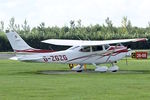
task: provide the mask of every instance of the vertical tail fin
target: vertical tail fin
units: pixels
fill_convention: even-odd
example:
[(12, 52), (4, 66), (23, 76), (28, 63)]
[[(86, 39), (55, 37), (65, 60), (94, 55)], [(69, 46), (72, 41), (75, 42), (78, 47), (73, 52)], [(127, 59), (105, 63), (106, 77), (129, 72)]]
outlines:
[(52, 50), (50, 50), (36, 49), (29, 46), (16, 32), (10, 32), (6, 33), (6, 35), (15, 53), (16, 51), (17, 55), (20, 54), (24, 54), (22, 55), (26, 54), (41, 53), (45, 53), (56, 52)]
[(6, 35), (14, 51), (19, 50), (24, 50), (31, 49), (33, 48), (29, 46), (16, 32), (9, 32), (7, 33), (6, 34)]

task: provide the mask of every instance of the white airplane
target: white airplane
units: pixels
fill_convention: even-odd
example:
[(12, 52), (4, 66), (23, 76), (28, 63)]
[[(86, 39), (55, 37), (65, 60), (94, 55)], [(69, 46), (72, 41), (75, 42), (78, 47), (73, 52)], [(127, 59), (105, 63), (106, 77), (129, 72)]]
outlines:
[[(46, 50), (36, 49), (31, 47), (15, 32), (10, 32), (6, 33), (8, 39), (13, 49), (16, 54), (16, 56), (9, 59), (13, 59), (21, 61), (43, 62), (48, 63), (62, 63), (75, 64), (79, 64), (71, 69), (77, 71), (82, 71), (83, 69), (83, 65), (86, 64), (92, 64), (96, 67), (95, 71), (104, 72), (109, 71), (114, 72), (120, 69), (119, 68), (116, 64), (115, 66), (115, 62), (125, 57), (128, 51), (128, 48), (120, 44), (120, 43), (131, 42), (144, 41), (148, 40), (146, 38), (132, 39), (111, 40), (101, 41), (94, 41), (74, 40), (68, 40), (50, 39), (46, 40), (42, 41), (42, 42), (55, 45), (70, 46), (71, 46), (69, 49), (61, 51)], [(108, 68), (107, 66), (98, 66), (98, 64), (103, 64), (106, 63), (110, 63), (113, 65), (112, 66)], [(120, 45), (112, 46), (108, 45), (111, 44), (118, 44)]]

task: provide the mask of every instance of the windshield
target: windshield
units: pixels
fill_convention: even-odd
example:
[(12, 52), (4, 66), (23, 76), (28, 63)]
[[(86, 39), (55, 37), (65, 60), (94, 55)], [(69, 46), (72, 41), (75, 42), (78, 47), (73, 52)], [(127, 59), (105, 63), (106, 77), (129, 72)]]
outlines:
[(70, 50), (74, 50), (79, 47), (81, 46), (74, 46), (68, 49)]
[(105, 50), (107, 50), (110, 46), (111, 45), (108, 44), (104, 45)]
[(92, 46), (92, 51), (102, 51), (103, 49), (103, 47), (101, 46)]

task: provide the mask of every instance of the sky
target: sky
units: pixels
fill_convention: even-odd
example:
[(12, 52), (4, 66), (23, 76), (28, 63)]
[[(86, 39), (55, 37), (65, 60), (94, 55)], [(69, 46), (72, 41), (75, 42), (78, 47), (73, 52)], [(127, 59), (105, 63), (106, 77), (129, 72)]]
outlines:
[(15, 19), (15, 23), (18, 24), (23, 24), (24, 20), (26, 19), (31, 27), (35, 27), (39, 25), (42, 21), (43, 22), (48, 26), (57, 26), (61, 27), (65, 25), (69, 26), (70, 24), (69, 25), (70, 20), (74, 20), (76, 21), (80, 19), (81, 19), (81, 23), (85, 26), (99, 24), (101, 25), (105, 23), (105, 20), (108, 16), (112, 22), (114, 26), (121, 26), (121, 21), (124, 16), (128, 16), (127, 17), (131, 22), (133, 26), (143, 27), (147, 27), (150, 20), (150, 0), (0, 0), (0, 22), (1, 20), (5, 22), (5, 26), (9, 26), (8, 25), (10, 18), (14, 17)]

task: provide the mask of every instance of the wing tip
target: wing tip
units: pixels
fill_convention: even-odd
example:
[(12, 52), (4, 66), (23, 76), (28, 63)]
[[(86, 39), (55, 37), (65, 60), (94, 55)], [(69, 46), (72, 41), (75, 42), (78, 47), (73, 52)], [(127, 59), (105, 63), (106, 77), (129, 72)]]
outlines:
[(148, 39), (146, 38), (140, 38), (135, 41), (136, 42), (141, 42), (148, 41)]

